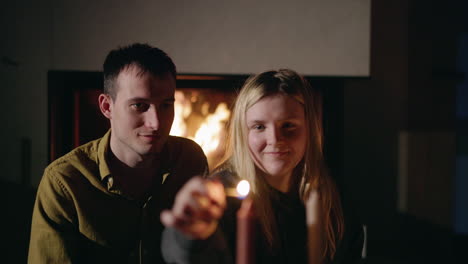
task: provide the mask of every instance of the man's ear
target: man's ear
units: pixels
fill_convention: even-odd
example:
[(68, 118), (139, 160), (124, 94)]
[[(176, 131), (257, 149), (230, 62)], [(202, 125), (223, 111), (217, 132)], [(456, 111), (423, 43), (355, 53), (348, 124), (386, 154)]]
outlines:
[(100, 94), (98, 99), (99, 107), (102, 113), (106, 118), (111, 119), (112, 105), (112, 98), (107, 94)]

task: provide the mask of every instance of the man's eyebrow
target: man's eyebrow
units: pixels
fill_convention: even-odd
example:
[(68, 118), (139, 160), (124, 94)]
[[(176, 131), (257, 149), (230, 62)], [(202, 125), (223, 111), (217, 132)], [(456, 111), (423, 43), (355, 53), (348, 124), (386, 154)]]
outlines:
[[(134, 98), (130, 98), (126, 101), (130, 102), (135, 101), (143, 101), (148, 102), (152, 100), (148, 98), (138, 97), (132, 97)], [(171, 97), (163, 99), (163, 101), (168, 101), (173, 102), (175, 101), (175, 97)]]
[(133, 101), (151, 101), (147, 98), (139, 97), (132, 97), (134, 98), (130, 98), (126, 101), (130, 102)]

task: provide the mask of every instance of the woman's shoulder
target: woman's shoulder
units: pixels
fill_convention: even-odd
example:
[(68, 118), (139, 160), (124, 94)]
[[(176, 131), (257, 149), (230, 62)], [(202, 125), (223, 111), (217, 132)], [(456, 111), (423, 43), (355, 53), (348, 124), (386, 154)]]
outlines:
[(222, 165), (214, 170), (209, 177), (211, 179), (218, 180), (223, 184), (225, 188), (235, 188), (240, 179), (233, 169), (228, 165)]

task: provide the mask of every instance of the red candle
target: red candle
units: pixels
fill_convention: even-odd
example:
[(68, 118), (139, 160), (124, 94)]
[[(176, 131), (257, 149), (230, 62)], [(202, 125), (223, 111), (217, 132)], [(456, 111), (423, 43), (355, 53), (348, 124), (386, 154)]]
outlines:
[(255, 231), (256, 220), (254, 207), (253, 200), (248, 196), (243, 200), (240, 208), (237, 213), (237, 241), (236, 264), (251, 264), (255, 263)]

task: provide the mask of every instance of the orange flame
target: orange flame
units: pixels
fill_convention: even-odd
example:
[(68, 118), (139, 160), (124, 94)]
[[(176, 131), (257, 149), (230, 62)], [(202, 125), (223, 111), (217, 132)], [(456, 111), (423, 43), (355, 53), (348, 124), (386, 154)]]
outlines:
[(224, 125), (231, 115), (226, 103), (222, 103), (218, 104), (214, 113), (208, 113), (209, 105), (208, 101), (202, 105), (201, 112), (204, 118), (197, 131), (192, 135), (187, 134), (188, 129), (186, 120), (187, 120), (192, 112), (192, 104), (191, 100), (187, 99), (181, 91), (176, 91), (174, 109), (175, 112), (173, 125), (170, 134), (172, 135), (190, 138), (200, 145), (208, 159), (210, 162), (210, 155), (215, 155), (215, 152), (218, 148), (223, 135)]

